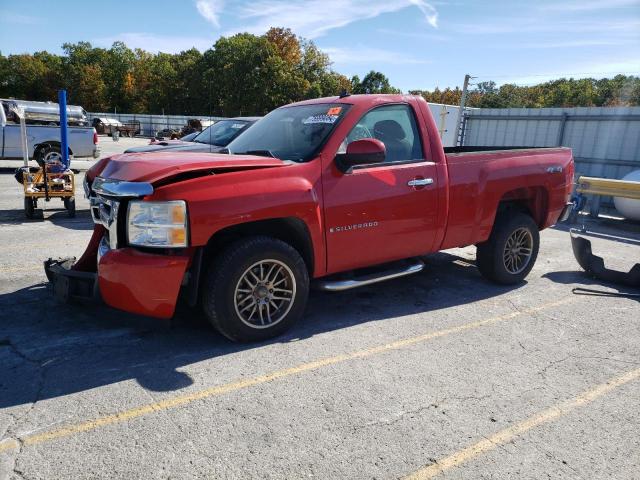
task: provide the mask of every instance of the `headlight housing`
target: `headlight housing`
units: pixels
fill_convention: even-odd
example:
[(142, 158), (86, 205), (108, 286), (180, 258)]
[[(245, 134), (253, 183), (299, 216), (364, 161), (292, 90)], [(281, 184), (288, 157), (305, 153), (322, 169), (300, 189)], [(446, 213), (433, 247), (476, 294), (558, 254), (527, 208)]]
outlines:
[(188, 246), (188, 224), (186, 202), (181, 200), (174, 201), (130, 201), (128, 206), (127, 219), (127, 237), (129, 245), (156, 248), (182, 248)]

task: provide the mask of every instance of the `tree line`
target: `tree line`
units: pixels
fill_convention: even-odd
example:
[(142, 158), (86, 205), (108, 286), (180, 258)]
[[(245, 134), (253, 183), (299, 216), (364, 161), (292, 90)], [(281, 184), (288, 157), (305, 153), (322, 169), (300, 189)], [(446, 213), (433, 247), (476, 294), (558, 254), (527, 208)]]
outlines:
[[(86, 110), (95, 112), (114, 111), (134, 113), (237, 116), (242, 115), (261, 115), (280, 105), (305, 99), (336, 95), (344, 91), (355, 93), (400, 93), (382, 72), (371, 71), (362, 80), (356, 76), (348, 78), (332, 69), (330, 58), (313, 43), (297, 36), (288, 28), (272, 28), (262, 36), (244, 33), (218, 39), (210, 49), (201, 52), (194, 48), (175, 54), (159, 53), (155, 54), (139, 49), (131, 49), (121, 42), (116, 42), (109, 48), (94, 47), (88, 42), (68, 43), (63, 45), (63, 56), (42, 51), (32, 54), (0, 55), (0, 97), (34, 100), (57, 100), (57, 90), (64, 88), (68, 91), (69, 103), (83, 106)], [(509, 84), (498, 86), (493, 82), (481, 82), (470, 91), (467, 105), (477, 107), (613, 106), (615, 105), (640, 105), (640, 77), (618, 75), (610, 79), (563, 79), (525, 87)], [(462, 91), (458, 88), (436, 89), (432, 91), (416, 90), (409, 93), (422, 95), (428, 102), (459, 104)]]
[[(636, 106), (640, 105), (640, 77), (619, 74), (611, 78), (596, 79), (592, 78), (577, 79), (569, 78), (563, 78), (530, 86), (521, 86), (507, 83), (498, 87), (495, 82), (491, 81), (479, 83), (469, 90), (466, 105), (470, 107), (487, 108), (511, 108), (524, 107), (531, 108), (554, 107), (593, 107)], [(457, 87), (441, 90), (437, 88), (432, 91), (418, 90), (413, 90), (409, 93), (423, 96), (429, 102), (459, 105), (463, 91)]]

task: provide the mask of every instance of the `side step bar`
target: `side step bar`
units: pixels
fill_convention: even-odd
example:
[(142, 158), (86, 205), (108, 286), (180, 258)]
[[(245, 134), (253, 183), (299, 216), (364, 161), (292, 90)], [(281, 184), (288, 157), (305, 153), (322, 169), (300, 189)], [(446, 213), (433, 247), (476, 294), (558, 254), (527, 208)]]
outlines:
[(322, 279), (316, 282), (314, 286), (320, 290), (334, 292), (347, 290), (384, 281), (409, 275), (417, 273), (421, 271), (425, 268), (424, 262), (419, 259), (412, 259), (408, 262), (406, 261), (398, 267), (397, 263), (391, 268), (377, 272), (354, 277), (353, 278), (336, 280)]

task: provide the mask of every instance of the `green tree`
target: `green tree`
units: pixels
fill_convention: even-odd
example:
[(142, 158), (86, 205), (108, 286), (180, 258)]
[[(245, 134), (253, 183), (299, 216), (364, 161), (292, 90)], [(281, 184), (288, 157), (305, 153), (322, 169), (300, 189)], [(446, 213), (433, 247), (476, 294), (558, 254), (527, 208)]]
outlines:
[(353, 86), (353, 93), (361, 93), (359, 94), (368, 93), (372, 94), (381, 93), (402, 93), (399, 89), (392, 87), (387, 77), (383, 73), (372, 70), (359, 82)]

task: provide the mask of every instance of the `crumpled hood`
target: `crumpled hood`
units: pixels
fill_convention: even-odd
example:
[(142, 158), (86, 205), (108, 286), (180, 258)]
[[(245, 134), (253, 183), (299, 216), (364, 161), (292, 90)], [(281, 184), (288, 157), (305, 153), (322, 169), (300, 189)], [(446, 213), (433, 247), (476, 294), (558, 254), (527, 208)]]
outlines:
[(91, 181), (98, 176), (118, 180), (144, 182), (152, 183), (178, 176), (189, 172), (210, 171), (215, 173), (262, 168), (271, 168), (285, 166), (286, 162), (278, 159), (259, 156), (201, 153), (162, 151), (164, 152), (122, 154), (102, 159), (93, 166), (87, 173), (87, 178)]

